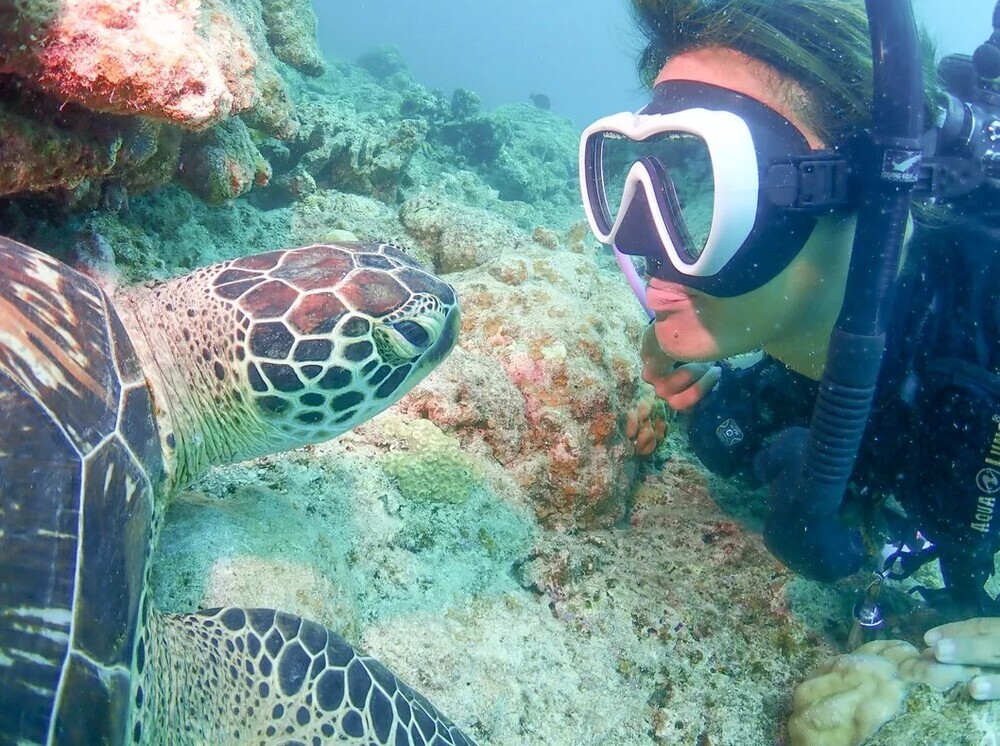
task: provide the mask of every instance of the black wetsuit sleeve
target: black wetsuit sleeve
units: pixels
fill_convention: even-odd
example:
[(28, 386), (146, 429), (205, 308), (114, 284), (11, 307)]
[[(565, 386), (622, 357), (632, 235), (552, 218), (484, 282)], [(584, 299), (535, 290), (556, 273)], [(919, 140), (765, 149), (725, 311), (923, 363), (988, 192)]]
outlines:
[(790, 426), (807, 424), (816, 394), (816, 384), (766, 355), (761, 361), (750, 367), (741, 369), (722, 362), (722, 376), (716, 387), (685, 417), (690, 446), (697, 457), (711, 471), (722, 476), (740, 475), (753, 480), (753, 458), (777, 433)]

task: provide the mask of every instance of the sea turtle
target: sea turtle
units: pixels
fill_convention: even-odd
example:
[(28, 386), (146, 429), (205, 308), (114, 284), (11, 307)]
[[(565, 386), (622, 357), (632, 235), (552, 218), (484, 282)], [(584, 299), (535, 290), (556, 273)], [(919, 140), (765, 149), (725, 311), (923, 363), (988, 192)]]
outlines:
[(398, 248), (387, 244), (314, 245), (251, 256), (204, 268), (175, 280), (137, 287), (110, 298), (94, 280), (25, 245), (0, 237), (0, 744), (317, 744), (327, 742), (377, 744), (471, 744), (452, 723), (383, 667), (317, 624), (275, 610), (231, 608), (181, 615), (156, 613), (147, 594), (150, 558), (167, 499), (208, 467), (334, 438), (396, 401), (450, 352), (459, 330), (459, 309), (453, 288), (424, 270)]

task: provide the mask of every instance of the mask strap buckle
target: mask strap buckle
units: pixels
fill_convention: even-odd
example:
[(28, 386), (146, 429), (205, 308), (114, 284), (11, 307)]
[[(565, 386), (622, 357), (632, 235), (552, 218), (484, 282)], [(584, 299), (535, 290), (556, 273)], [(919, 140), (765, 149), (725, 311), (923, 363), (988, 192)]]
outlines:
[(769, 199), (774, 205), (790, 209), (809, 210), (828, 210), (851, 204), (850, 185), (851, 170), (847, 160), (834, 153), (813, 153), (808, 155), (791, 157), (788, 162), (770, 165), (767, 170), (764, 179), (764, 189)]

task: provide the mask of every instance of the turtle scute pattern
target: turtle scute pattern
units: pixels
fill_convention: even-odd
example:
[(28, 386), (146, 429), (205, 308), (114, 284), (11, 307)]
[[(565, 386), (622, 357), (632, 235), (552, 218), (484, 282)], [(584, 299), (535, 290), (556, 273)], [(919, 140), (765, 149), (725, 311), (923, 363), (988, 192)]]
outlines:
[[(453, 288), (422, 268), (394, 244), (311, 245), (250, 256), (200, 269), (184, 277), (126, 293), (115, 298), (142, 331), (134, 341), (152, 352), (169, 350), (167, 365), (161, 366), (165, 389), (187, 394), (168, 404), (175, 432), (162, 432), (169, 450), (174, 444), (184, 457), (177, 465), (177, 484), (187, 483), (211, 463), (228, 463), (330, 439), (362, 423), (399, 399), (445, 357), (456, 341), (461, 317)], [(195, 438), (203, 452), (192, 462)], [(200, 384), (188, 385), (193, 372)]]
[[(252, 398), (268, 414), (280, 420), (282, 429), (298, 441), (326, 440), (383, 408), (411, 376), (415, 363), (436, 364), (451, 347), (453, 334), (444, 332), (445, 320), (457, 303), (451, 289), (390, 243), (363, 245), (316, 245), (235, 260), (210, 282), (215, 297), (235, 303), (237, 324), (246, 330), (245, 338), (238, 332), (237, 357), (246, 358)], [(425, 355), (438, 342), (438, 354)]]
[[(267, 609), (243, 609), (230, 607), (185, 615), (167, 615), (152, 619), (148, 632), (155, 643), (148, 663), (162, 671), (145, 685), (155, 687), (149, 698), (141, 685), (136, 693), (137, 715), (133, 739), (147, 743), (236, 744), (299, 744), (317, 746), (328, 743), (446, 746), (474, 746), (470, 741), (425, 699), (400, 681), (377, 660), (358, 654), (346, 641), (321, 626), (296, 616)], [(167, 690), (155, 691), (165, 681), (173, 682)], [(154, 731), (164, 723), (169, 727), (164, 733)], [(163, 675), (178, 659), (184, 662)], [(142, 733), (143, 721), (154, 724)]]
[(146, 382), (126, 333), (106, 297), (95, 284), (50, 257), (0, 237), (0, 505), (0, 743), (67, 743), (83, 732), (96, 742), (123, 729), (127, 720), (135, 626), (145, 587), (145, 571), (154, 532), (153, 489), (161, 478), (162, 462)]

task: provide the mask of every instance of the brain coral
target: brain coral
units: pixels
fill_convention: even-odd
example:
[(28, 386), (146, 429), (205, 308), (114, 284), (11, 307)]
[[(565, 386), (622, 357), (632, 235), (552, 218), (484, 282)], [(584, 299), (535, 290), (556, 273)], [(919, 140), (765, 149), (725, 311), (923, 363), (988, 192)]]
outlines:
[(905, 685), (892, 662), (884, 658), (862, 654), (838, 656), (830, 660), (799, 686), (794, 695), (793, 713), (787, 725), (792, 746), (855, 746), (872, 734), (896, 713), (903, 700)]
[[(900, 712), (909, 687), (922, 684), (935, 691), (945, 691), (957, 685), (963, 685), (983, 670), (974, 666), (940, 664), (931, 656), (902, 640), (875, 640), (859, 647), (853, 653), (834, 657), (809, 676), (796, 690), (788, 729), (792, 746), (856, 746), (869, 738)], [(925, 743), (957, 743), (953, 732), (947, 736), (933, 735), (918, 724), (917, 731), (926, 735)], [(885, 738), (886, 743), (916, 742), (911, 738), (899, 740), (897, 734)], [(955, 717), (955, 732), (972, 732)], [(920, 709), (907, 701), (905, 710)], [(939, 700), (931, 709), (941, 709)]]
[(483, 476), (475, 459), (464, 452), (456, 439), (444, 433), (428, 419), (409, 419), (397, 416), (380, 418), (379, 424), (384, 435), (396, 441), (394, 449), (382, 458), (383, 470), (394, 478), (402, 495), (410, 500), (459, 503), (467, 500), (473, 488), (482, 482)]

